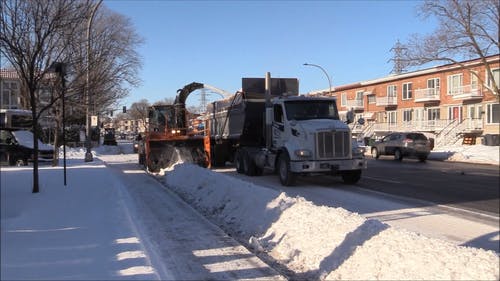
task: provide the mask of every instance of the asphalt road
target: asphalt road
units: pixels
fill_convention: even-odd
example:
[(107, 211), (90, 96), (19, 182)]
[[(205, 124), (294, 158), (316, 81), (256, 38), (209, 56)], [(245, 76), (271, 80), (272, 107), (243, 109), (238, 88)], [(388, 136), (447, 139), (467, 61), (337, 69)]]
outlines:
[(391, 157), (382, 157), (378, 160), (368, 157), (368, 168), (363, 174), (362, 178), (357, 185), (363, 188), (390, 194), (412, 198), (434, 203), (491, 215), (499, 216), (499, 167), (495, 165), (486, 165), (466, 163), (434, 161), (428, 161), (422, 163), (412, 159), (405, 159), (401, 162), (396, 161)]

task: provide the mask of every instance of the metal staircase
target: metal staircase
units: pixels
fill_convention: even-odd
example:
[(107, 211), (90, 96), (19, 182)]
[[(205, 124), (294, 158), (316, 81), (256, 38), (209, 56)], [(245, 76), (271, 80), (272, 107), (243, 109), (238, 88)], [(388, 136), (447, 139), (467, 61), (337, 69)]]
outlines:
[(451, 122), (436, 135), (436, 141), (435, 139), (436, 146), (443, 146), (455, 144), (461, 139), (464, 132), (468, 127), (468, 123), (464, 119), (460, 120), (456, 119)]

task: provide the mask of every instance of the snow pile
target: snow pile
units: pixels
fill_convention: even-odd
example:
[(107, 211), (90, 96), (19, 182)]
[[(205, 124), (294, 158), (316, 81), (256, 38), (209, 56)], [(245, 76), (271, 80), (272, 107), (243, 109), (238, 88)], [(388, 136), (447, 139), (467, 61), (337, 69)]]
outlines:
[(454, 146), (438, 147), (434, 148), (429, 156), (429, 159), (443, 160), (447, 161), (464, 162), (469, 162), (485, 164), (492, 164), (499, 165), (499, 157), (500, 151), (498, 146), (473, 145), (469, 146), (465, 145), (452, 145)]
[(271, 259), (295, 273), (297, 278), (342, 279), (395, 279), (458, 280), (499, 280), (499, 257), (494, 252), (454, 245), (448, 242), (423, 236), (419, 234), (395, 228), (376, 220), (368, 220), (359, 215), (340, 208), (317, 206), (300, 197), (292, 198), (276, 191), (189, 164), (179, 163), (165, 172), (165, 183), (200, 211), (221, 225), (225, 230), (254, 248), (262, 257)]

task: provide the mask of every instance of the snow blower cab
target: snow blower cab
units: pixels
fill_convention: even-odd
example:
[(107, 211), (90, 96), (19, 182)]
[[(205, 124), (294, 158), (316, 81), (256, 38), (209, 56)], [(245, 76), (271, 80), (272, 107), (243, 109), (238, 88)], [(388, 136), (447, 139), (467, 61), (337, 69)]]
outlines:
[(208, 159), (204, 150), (204, 136), (198, 131), (194, 131), (190, 129), (189, 121), (196, 118), (195, 114), (189, 113), (186, 109), (185, 102), (190, 93), (196, 90), (204, 87), (204, 84), (194, 82), (178, 90), (178, 94), (175, 100), (174, 104), (159, 105), (151, 106), (148, 111), (148, 129), (144, 141), (144, 149), (140, 153), (144, 153), (145, 165), (150, 172), (157, 172), (179, 161), (193, 163), (197, 164), (204, 167), (208, 166)]

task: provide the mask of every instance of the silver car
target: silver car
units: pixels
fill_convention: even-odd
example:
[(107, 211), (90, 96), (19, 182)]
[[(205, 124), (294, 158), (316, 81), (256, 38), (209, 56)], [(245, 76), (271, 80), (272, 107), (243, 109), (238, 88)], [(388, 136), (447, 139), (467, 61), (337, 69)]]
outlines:
[(389, 134), (373, 144), (371, 149), (371, 153), (374, 158), (377, 159), (382, 155), (394, 155), (394, 159), (400, 161), (405, 157), (417, 157), (422, 163), (426, 160), (431, 150), (431, 142), (424, 134), (415, 132), (395, 132)]

